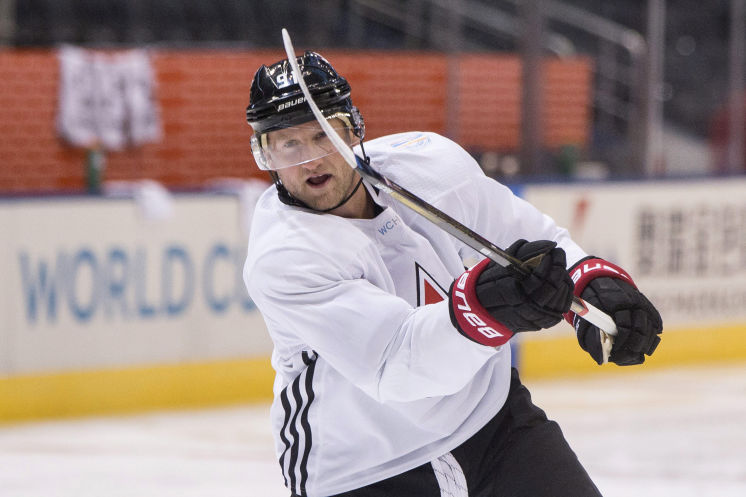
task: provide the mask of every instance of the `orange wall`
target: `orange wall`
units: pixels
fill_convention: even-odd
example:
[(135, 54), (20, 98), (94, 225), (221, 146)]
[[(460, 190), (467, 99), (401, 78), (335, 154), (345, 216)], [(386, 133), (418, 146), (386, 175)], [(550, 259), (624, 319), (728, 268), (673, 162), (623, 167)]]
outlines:
[[(369, 138), (400, 131), (419, 129), (451, 134), (465, 147), (493, 150), (515, 150), (519, 144), (521, 83), (520, 59), (512, 55), (466, 55), (450, 60), (443, 54), (412, 52), (329, 51), (323, 52), (339, 72), (347, 77), (353, 89), (353, 99), (365, 117)], [(192, 50), (154, 50), (153, 57), (165, 134), (162, 142), (121, 152), (107, 152), (105, 180), (121, 180), (151, 178), (175, 187), (199, 187), (211, 178), (261, 176), (251, 157), (248, 142), (250, 131), (244, 117), (252, 75), (259, 65), (283, 58), (281, 51)], [(67, 146), (57, 138), (55, 127), (59, 73), (56, 52), (46, 50), (13, 50), (0, 53), (0, 192), (77, 190), (85, 188), (85, 151)], [(585, 146), (590, 126), (591, 65), (587, 59), (548, 60), (545, 65), (544, 120), (545, 144), (552, 147), (570, 143)], [(456, 94), (447, 94), (450, 73)]]

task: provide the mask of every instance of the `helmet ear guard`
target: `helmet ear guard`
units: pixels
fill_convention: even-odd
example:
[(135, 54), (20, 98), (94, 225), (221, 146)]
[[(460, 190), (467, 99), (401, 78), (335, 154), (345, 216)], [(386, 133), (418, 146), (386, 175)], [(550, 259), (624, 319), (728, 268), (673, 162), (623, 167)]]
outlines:
[(352, 128), (354, 133), (359, 139), (361, 141), (365, 138), (365, 124), (362, 115), (357, 107), (351, 106), (350, 112), (352, 119)]
[(258, 167), (263, 170), (270, 170), (270, 168), (265, 153), (264, 149), (260, 143), (259, 133), (256, 133), (251, 136), (250, 141), (251, 148), (254, 159)]

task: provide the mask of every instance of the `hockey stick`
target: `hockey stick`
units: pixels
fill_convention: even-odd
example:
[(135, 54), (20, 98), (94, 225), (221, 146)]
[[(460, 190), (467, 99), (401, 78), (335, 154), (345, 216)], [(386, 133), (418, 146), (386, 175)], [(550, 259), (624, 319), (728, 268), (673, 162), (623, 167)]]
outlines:
[[(334, 130), (320, 111), (308, 89), (299, 67), (288, 31), (283, 27), (282, 34), (285, 50), (294, 75), (316, 119), (325, 133), (349, 166), (356, 170), (361, 177), (396, 200), (433, 223), (457, 239), (503, 267), (507, 267), (523, 275), (530, 274), (529, 268), (538, 264), (540, 257), (525, 262), (515, 258), (486, 239), (409, 191), (374, 170), (367, 162), (357, 158), (352, 150)], [(617, 328), (610, 316), (578, 297), (574, 297), (570, 309), (579, 316), (602, 329), (601, 340), (604, 363), (607, 362), (613, 343), (613, 338), (617, 333)]]

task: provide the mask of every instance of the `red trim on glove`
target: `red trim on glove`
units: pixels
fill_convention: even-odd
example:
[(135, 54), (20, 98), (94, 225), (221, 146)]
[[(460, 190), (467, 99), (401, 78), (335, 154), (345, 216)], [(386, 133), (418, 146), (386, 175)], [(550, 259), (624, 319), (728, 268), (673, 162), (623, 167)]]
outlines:
[[(579, 297), (590, 282), (594, 279), (600, 277), (608, 277), (620, 279), (628, 283), (637, 288), (630, 275), (622, 268), (614, 264), (599, 258), (589, 258), (581, 262), (571, 269), (570, 276), (574, 283), (574, 295)], [(565, 319), (572, 325), (575, 313), (571, 311), (564, 314)]]
[(454, 283), (451, 292), (451, 302), (453, 315), (457, 321), (459, 330), (468, 338), (478, 343), (489, 346), (499, 346), (504, 344), (513, 336), (513, 332), (500, 322), (495, 320), (481, 304), (476, 296), (475, 287), (479, 275), (489, 263), (490, 259), (485, 259), (479, 263), (463, 273)]

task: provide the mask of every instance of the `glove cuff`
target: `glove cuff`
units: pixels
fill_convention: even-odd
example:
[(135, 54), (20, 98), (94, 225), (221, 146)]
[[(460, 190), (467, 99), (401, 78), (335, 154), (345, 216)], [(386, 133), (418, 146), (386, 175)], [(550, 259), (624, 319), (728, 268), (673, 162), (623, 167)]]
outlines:
[[(590, 256), (576, 263), (569, 271), (571, 278), (575, 285), (573, 295), (580, 297), (583, 291), (592, 280), (599, 277), (608, 277), (620, 279), (637, 288), (631, 277), (625, 270), (618, 266), (603, 259)], [(575, 316), (574, 312), (570, 311), (564, 314), (565, 319), (572, 325)]]
[(476, 294), (475, 286), (480, 274), (491, 261), (489, 259), (485, 259), (469, 269), (453, 282), (449, 291), (450, 298), (449, 307), (449, 313), (453, 325), (462, 335), (479, 344), (494, 347), (505, 344), (512, 337), (513, 332), (503, 324), (492, 318), (487, 310), (481, 305)]

